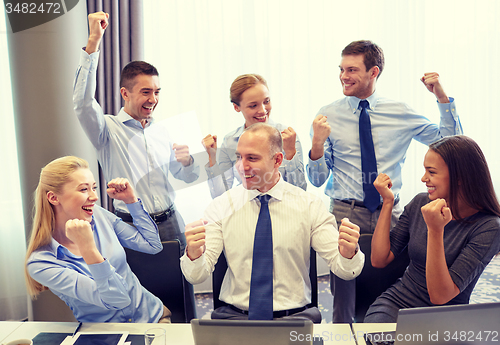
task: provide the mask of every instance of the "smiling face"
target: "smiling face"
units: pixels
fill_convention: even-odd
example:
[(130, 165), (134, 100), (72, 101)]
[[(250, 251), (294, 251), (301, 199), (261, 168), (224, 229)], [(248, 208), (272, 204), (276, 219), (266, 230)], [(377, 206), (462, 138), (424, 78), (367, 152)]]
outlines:
[(125, 100), (124, 111), (137, 121), (140, 121), (143, 126), (146, 124), (147, 120), (151, 119), (154, 110), (158, 103), (160, 90), (159, 81), (159, 77), (155, 75), (138, 74), (134, 79), (133, 86), (131, 90), (124, 87), (121, 88), (121, 93), (124, 100)]
[(278, 169), (283, 159), (283, 154), (279, 152), (272, 155), (270, 148), (270, 142), (264, 131), (259, 132), (244, 132), (238, 142), (236, 154), (237, 157), (236, 168), (241, 178), (244, 188), (249, 189), (256, 189), (262, 192), (266, 192), (272, 188), (278, 181), (280, 176)]
[(432, 150), (428, 150), (424, 159), (424, 163), (425, 173), (421, 179), (422, 182), (425, 183), (431, 200), (442, 199), (449, 201), (449, 187), (450, 183), (449, 170), (443, 159), (439, 154)]
[(76, 219), (85, 220), (89, 222), (92, 220), (93, 210), (95, 203), (98, 199), (96, 191), (96, 183), (92, 173), (89, 169), (81, 168), (74, 171), (70, 176), (69, 181), (65, 184), (61, 193), (57, 194), (50, 192), (47, 193), (47, 197), (49, 201), (54, 207), (56, 222), (64, 224), (67, 220)]
[(242, 112), (245, 119), (245, 129), (255, 123), (267, 123), (272, 107), (268, 89), (263, 83), (258, 83), (246, 90), (241, 95), (241, 100), (238, 105), (233, 103), (235, 111)]
[(361, 99), (365, 99), (372, 95), (375, 90), (376, 79), (379, 73), (379, 69), (376, 65), (367, 71), (364, 62), (364, 55), (360, 54), (356, 55), (343, 55), (340, 65), (340, 76), (339, 76), (343, 89), (344, 96), (354, 96)]

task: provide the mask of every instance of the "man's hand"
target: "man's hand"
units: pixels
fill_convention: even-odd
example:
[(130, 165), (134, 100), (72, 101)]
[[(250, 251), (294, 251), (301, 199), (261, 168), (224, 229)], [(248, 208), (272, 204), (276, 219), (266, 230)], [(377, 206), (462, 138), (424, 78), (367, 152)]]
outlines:
[(124, 178), (115, 178), (108, 183), (107, 193), (109, 197), (119, 200), (123, 201), (127, 204), (131, 204), (137, 202), (138, 200), (134, 192), (133, 188), (130, 184), (128, 180)]
[(203, 138), (202, 143), (209, 156), (209, 166), (212, 167), (216, 162), (217, 141), (217, 136), (215, 135), (208, 134), (207, 136)]
[(348, 218), (343, 218), (339, 230), (339, 239), (338, 241), (340, 254), (344, 257), (350, 259), (356, 254), (356, 250), (358, 246), (358, 242), (360, 234), (360, 227), (350, 222)]
[(89, 27), (89, 37), (87, 45), (85, 51), (89, 54), (96, 52), (99, 48), (100, 43), (106, 29), (109, 23), (108, 22), (109, 14), (104, 12), (93, 13), (88, 15)]
[(296, 141), (296, 133), (293, 129), (292, 127), (287, 128), (281, 132), (283, 144), (283, 149), (285, 152), (285, 157), (287, 160), (291, 160), (294, 156), (296, 153), (295, 143)]
[(394, 201), (394, 194), (392, 190), (391, 191), (392, 186), (392, 182), (389, 176), (383, 173), (382, 173), (377, 176), (377, 177), (373, 184), (376, 189), (382, 197), (384, 201)]
[(174, 151), (176, 160), (181, 163), (185, 167), (190, 165), (191, 164), (193, 160), (189, 153), (189, 149), (187, 145), (179, 145), (174, 143), (172, 147)]
[(421, 207), (422, 216), (427, 225), (428, 231), (435, 234), (444, 233), (444, 227), (452, 220), (452, 216), (450, 208), (448, 207), (445, 199), (436, 199), (425, 205)]
[(186, 251), (187, 255), (192, 261), (198, 258), (204, 253), (205, 249), (205, 226), (208, 222), (202, 219), (186, 225), (185, 230), (186, 243), (187, 243)]
[(331, 128), (327, 121), (327, 117), (323, 115), (319, 114), (313, 121), (313, 133), (312, 146), (310, 156), (311, 160), (316, 160), (322, 157), (324, 153), (324, 149), (323, 145), (331, 132)]
[(434, 94), (438, 100), (439, 103), (449, 103), (449, 99), (445, 93), (439, 79), (439, 74), (435, 72), (430, 72), (432, 73), (425, 73), (421, 80), (429, 91)]

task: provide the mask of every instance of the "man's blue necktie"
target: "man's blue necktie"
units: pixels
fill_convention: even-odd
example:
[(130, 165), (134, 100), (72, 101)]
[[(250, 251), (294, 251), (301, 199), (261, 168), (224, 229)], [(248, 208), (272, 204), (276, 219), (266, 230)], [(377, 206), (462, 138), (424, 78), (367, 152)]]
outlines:
[(374, 186), (373, 183), (377, 176), (377, 165), (371, 129), (371, 124), (369, 115), (366, 109), (369, 105), (368, 100), (363, 100), (358, 104), (361, 111), (359, 121), (359, 130), (361, 154), (364, 200), (364, 205), (373, 213), (380, 204), (380, 195)]
[(253, 258), (251, 279), (248, 320), (273, 320), (273, 254), (272, 231), (271, 221), (268, 204), (270, 196), (266, 194), (258, 197), (260, 201), (261, 205), (255, 233), (253, 253)]

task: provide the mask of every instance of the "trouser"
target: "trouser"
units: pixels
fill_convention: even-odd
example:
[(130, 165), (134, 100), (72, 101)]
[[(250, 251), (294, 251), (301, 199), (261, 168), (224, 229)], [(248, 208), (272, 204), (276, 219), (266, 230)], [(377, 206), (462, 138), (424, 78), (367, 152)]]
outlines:
[(184, 233), (185, 229), (185, 224), (183, 219), (179, 212), (176, 210), (174, 214), (165, 221), (158, 223), (157, 224), (161, 241), (167, 241), (171, 240), (178, 239), (180, 243), (180, 255), (183, 256), (186, 245), (186, 241)]
[[(211, 317), (213, 319), (220, 319), (243, 320), (248, 320), (248, 314), (241, 311), (237, 311), (237, 308), (234, 308), (229, 305), (217, 308), (213, 311)], [(317, 307), (312, 307), (304, 310), (287, 316), (283, 316), (276, 319), (293, 320), (310, 320), (314, 323), (321, 323), (321, 313)]]
[[(339, 278), (330, 271), (330, 278), (331, 290), (333, 297), (333, 312), (332, 323), (352, 323), (354, 320), (355, 312), (356, 290), (356, 283), (355, 279), (347, 281)], [(378, 208), (373, 214), (366, 208), (362, 206), (357, 206), (353, 203), (349, 203), (331, 198), (330, 212), (335, 216), (339, 228), (343, 218), (349, 218), (350, 222), (354, 223), (360, 227), (360, 234), (371, 234), (374, 232), (380, 212)], [(392, 226), (395, 225), (402, 211), (399, 203), (393, 207), (392, 220)], [(371, 259), (365, 257), (365, 261)]]

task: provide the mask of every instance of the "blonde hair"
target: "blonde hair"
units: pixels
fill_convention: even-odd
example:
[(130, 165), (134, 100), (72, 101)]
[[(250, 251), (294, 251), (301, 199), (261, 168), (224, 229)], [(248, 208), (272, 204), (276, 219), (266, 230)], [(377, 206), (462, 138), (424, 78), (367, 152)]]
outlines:
[(32, 229), (25, 259), (25, 276), (28, 292), (33, 299), (42, 291), (47, 289), (31, 277), (27, 269), (27, 262), (32, 253), (39, 248), (50, 243), (55, 223), (55, 216), (53, 208), (47, 198), (47, 193), (51, 191), (57, 194), (61, 193), (65, 184), (71, 180), (71, 174), (79, 169), (88, 169), (88, 163), (83, 159), (73, 156), (65, 156), (52, 161), (42, 168), (38, 185), (34, 194), (34, 215)]
[(241, 101), (241, 97), (244, 92), (248, 89), (260, 83), (264, 85), (268, 88), (266, 80), (261, 76), (257, 74), (245, 74), (239, 76), (235, 79), (231, 85), (230, 90), (230, 98), (231, 102), (239, 106)]

